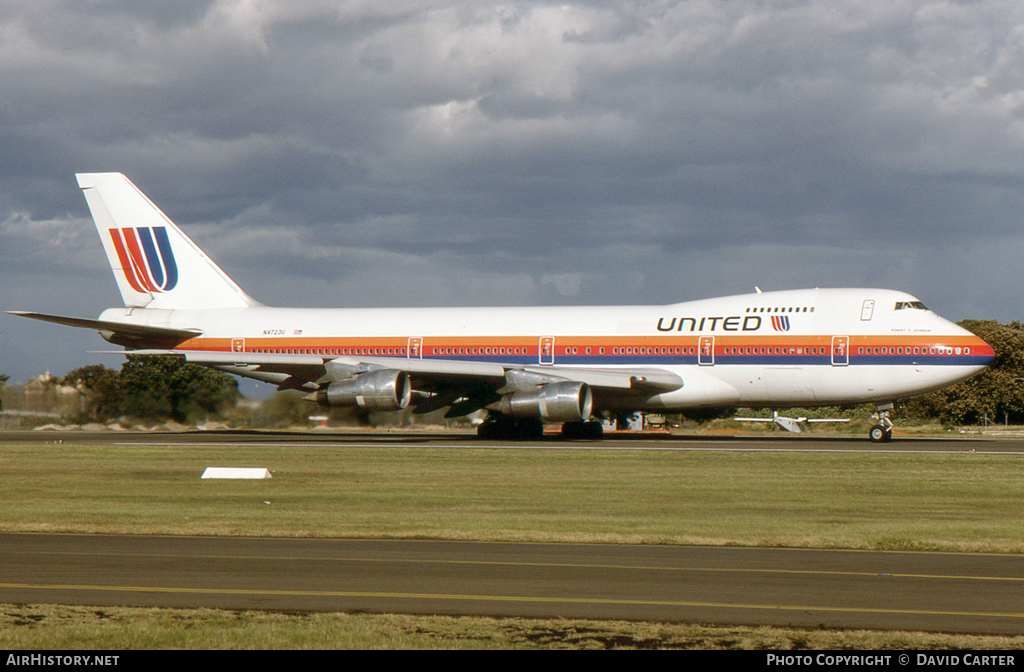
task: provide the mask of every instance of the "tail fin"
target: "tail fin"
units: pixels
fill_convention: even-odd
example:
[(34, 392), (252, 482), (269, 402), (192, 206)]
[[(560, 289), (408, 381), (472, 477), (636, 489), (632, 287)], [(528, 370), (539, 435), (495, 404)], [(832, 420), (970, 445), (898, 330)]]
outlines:
[(142, 307), (162, 309), (211, 308), (233, 308), (261, 305), (250, 297), (129, 180), (121, 173), (83, 173), (76, 176), (85, 196), (126, 307)]

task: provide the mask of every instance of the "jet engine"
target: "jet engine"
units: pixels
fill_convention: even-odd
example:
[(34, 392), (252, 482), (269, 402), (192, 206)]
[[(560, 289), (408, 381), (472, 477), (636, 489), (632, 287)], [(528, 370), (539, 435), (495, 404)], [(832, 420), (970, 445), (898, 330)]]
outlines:
[(316, 402), (324, 406), (356, 406), (375, 411), (395, 411), (405, 409), (410, 402), (412, 389), (406, 372), (389, 369), (379, 369), (364, 373), (353, 379), (332, 382), (316, 391)]
[(540, 417), (547, 420), (558, 422), (570, 422), (585, 421), (589, 419), (592, 411), (592, 394), (588, 385), (581, 382), (566, 381), (546, 384), (535, 390), (518, 391), (501, 399), (499, 408), (493, 409), (518, 418)]

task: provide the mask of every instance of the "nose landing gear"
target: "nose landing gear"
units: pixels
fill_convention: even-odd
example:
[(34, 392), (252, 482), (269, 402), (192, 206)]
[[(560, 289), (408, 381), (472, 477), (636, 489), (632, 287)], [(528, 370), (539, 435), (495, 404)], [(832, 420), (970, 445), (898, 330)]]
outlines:
[(871, 417), (877, 420), (879, 424), (873, 425), (869, 431), (869, 437), (872, 442), (881, 443), (891, 441), (893, 424), (889, 418), (890, 411), (894, 408), (892, 403), (876, 406), (876, 411)]

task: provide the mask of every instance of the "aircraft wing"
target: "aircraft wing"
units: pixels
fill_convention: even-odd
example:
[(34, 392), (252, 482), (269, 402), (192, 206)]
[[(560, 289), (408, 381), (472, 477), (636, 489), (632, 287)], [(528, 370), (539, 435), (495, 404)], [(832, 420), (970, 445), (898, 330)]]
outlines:
[(128, 355), (174, 356), (231, 373), (278, 384), (280, 387), (313, 391), (322, 383), (349, 378), (374, 369), (390, 369), (403, 371), (409, 376), (416, 390), (439, 394), (458, 392), (460, 397), (484, 393), (495, 393), (507, 384), (507, 374), (510, 370), (525, 372), (543, 378), (567, 380), (585, 383), (593, 388), (641, 396), (648, 396), (681, 388), (683, 380), (667, 370), (654, 368), (629, 368), (597, 369), (550, 366), (531, 366), (459, 360), (414, 359), (397, 357), (364, 357), (255, 353), (244, 353), (150, 349), (124, 352)]

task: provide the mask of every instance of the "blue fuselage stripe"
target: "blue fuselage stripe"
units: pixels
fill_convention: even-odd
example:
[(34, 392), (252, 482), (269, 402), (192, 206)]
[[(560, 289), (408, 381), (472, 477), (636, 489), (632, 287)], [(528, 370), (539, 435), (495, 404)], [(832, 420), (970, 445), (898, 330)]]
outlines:
[[(991, 357), (954, 355), (937, 356), (875, 355), (850, 355), (848, 362), (838, 361), (834, 363), (830, 355), (728, 355), (716, 354), (713, 362), (715, 366), (835, 366), (984, 366), (991, 362)], [(425, 355), (423, 359), (446, 361), (471, 361), (532, 366), (547, 364), (582, 366), (654, 366), (701, 365), (697, 355), (558, 355), (553, 362), (547, 361), (541, 364), (535, 355), (524, 356), (506, 355), (460, 355)], [(706, 359), (704, 363), (710, 363), (710, 359)]]

